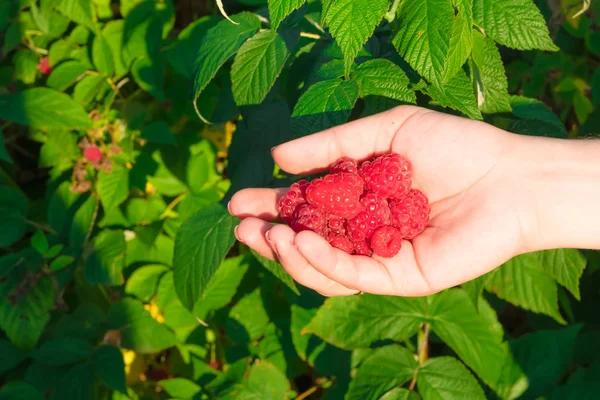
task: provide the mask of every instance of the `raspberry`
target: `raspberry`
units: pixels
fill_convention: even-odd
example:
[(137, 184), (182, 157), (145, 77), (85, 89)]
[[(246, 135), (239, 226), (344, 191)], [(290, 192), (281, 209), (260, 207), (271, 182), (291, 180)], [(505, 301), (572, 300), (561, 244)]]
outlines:
[(375, 231), (371, 239), (371, 248), (374, 253), (382, 257), (390, 258), (396, 255), (399, 251), (401, 249), (402, 239), (400, 231), (393, 227), (389, 226), (382, 226)]
[(329, 215), (327, 221), (328, 231), (330, 234), (334, 234), (345, 235), (346, 233), (346, 220), (337, 216)]
[(386, 199), (375, 193), (370, 192), (362, 196), (360, 201), (363, 207), (363, 211), (353, 218), (347, 221), (348, 236), (354, 241), (362, 241), (370, 239), (374, 231), (379, 227), (390, 223), (391, 213)]
[(424, 230), (429, 219), (430, 209), (427, 197), (420, 190), (412, 189), (405, 197), (398, 199), (390, 200), (390, 208), (392, 216), (391, 221), (391, 225), (397, 228), (400, 232), (403, 238), (408, 239), (412, 239)]
[(307, 180), (301, 180), (292, 184), (285, 196), (280, 199), (278, 203), (278, 209), (280, 217), (285, 221), (289, 223), (293, 218), (294, 213), (299, 206), (306, 203), (306, 189), (309, 183)]
[(315, 206), (308, 204), (303, 204), (297, 208), (290, 225), (295, 232), (299, 232), (305, 230), (311, 230), (322, 236), (326, 235), (325, 234), (327, 223), (325, 213)]
[(348, 173), (340, 173), (338, 174), (330, 174), (311, 182), (306, 190), (306, 196), (308, 203), (316, 206), (323, 211), (338, 217), (347, 218), (353, 218), (361, 211), (360, 196), (363, 192), (364, 181), (359, 177)]
[(359, 255), (371, 256), (372, 252), (371, 248), (370, 247), (366, 241), (357, 241), (359, 242), (354, 242), (354, 249), (356, 254)]
[(101, 149), (94, 145), (91, 146), (87, 147), (83, 152), (83, 154), (84, 158), (90, 162), (95, 163), (99, 163), (103, 156)]
[(40, 60), (37, 66), (37, 70), (41, 72), (42, 74), (47, 75), (51, 73), (52, 69), (50, 65), (49, 58), (45, 57), (41, 59)]
[(330, 173), (350, 173), (356, 175), (358, 174), (358, 165), (357, 161), (351, 158), (347, 157), (342, 157), (333, 164), (330, 169)]
[(410, 190), (411, 182), (411, 166), (408, 160), (397, 154), (389, 154), (377, 158), (371, 162), (367, 161), (363, 162), (359, 171), (359, 175), (364, 179), (366, 189), (377, 193), (386, 198), (402, 197)]
[(330, 245), (343, 251), (351, 255), (354, 249), (354, 245), (352, 241), (346, 237), (342, 235), (336, 234), (330, 234), (328, 238)]

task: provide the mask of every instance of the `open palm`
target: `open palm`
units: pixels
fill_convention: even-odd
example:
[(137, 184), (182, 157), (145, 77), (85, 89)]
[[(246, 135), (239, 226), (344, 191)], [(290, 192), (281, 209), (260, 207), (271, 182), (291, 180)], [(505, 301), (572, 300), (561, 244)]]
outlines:
[(229, 205), (230, 213), (244, 219), (236, 230), (237, 238), (263, 255), (279, 261), (285, 269), (296, 281), (325, 295), (346, 295), (362, 292), (408, 296), (428, 295), (470, 280), (495, 268), (513, 256), (529, 250), (522, 246), (524, 233), (528, 228), (528, 218), (522, 211), (528, 199), (515, 195), (519, 192), (511, 156), (515, 146), (514, 135), (487, 124), (412, 106), (401, 106), (394, 109), (280, 145), (273, 150), (273, 157), (281, 168), (293, 174), (305, 174), (327, 169), (334, 161), (343, 156), (364, 160), (374, 155), (392, 151), (406, 156), (413, 164), (413, 187), (422, 190), (430, 200), (432, 209), (430, 222), (424, 232), (411, 241), (403, 241), (401, 252), (392, 258), (352, 256), (330, 246), (325, 239), (310, 231), (295, 233), (286, 225), (273, 225), (269, 222), (277, 218), (276, 202), (286, 189), (245, 189), (235, 194)]

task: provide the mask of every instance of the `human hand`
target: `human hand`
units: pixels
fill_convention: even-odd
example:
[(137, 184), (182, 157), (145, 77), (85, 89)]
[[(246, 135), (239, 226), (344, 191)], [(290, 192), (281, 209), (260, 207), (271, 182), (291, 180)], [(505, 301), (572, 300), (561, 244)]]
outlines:
[(230, 212), (243, 220), (236, 229), (237, 238), (264, 256), (280, 262), (283, 267), (296, 281), (325, 295), (348, 295), (360, 292), (408, 296), (428, 295), (473, 279), (495, 268), (516, 255), (530, 250), (527, 234), (533, 225), (527, 195), (513, 175), (512, 155), (518, 144), (516, 136), (484, 123), (411, 106), (401, 106), (394, 109), (280, 145), (273, 150), (274, 161), (284, 170), (293, 174), (306, 174), (325, 169), (342, 156), (363, 160), (380, 153), (395, 152), (406, 156), (413, 164), (413, 186), (427, 194), (431, 204), (431, 218), (425, 231), (411, 241), (403, 241), (401, 251), (394, 258), (352, 256), (330, 246), (325, 239), (310, 230), (296, 233), (284, 224), (273, 225), (269, 222), (277, 219), (277, 200), (288, 189), (244, 189), (235, 194), (229, 205)]

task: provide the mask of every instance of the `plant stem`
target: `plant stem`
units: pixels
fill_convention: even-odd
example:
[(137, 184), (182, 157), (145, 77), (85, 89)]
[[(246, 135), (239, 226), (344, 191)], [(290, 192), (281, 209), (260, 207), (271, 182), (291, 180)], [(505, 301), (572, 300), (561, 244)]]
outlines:
[(166, 218), (176, 205), (182, 201), (187, 195), (187, 193), (182, 193), (169, 204), (159, 218), (162, 219)]
[(54, 229), (47, 225), (38, 223), (34, 221), (25, 218), (25, 222), (33, 227), (50, 234), (55, 234), (57, 233)]
[(314, 386), (313, 386), (298, 396), (295, 400), (302, 400), (306, 398), (311, 395), (317, 391), (318, 387), (316, 385)]
[(320, 35), (312, 33), (306, 32), (301, 32), (300, 35), (302, 37), (310, 38), (313, 39), (318, 40), (322, 38)]
[(95, 208), (93, 212), (91, 221), (89, 226), (88, 231), (84, 239), (83, 246), (81, 247), (85, 247), (90, 238), (98, 215), (100, 204), (100, 200), (101, 199), (97, 198)]
[[(419, 331), (418, 336), (418, 362), (420, 366), (426, 362), (428, 358), (428, 339), (430, 328), (429, 322), (422, 325), (422, 330)], [(409, 386), (409, 390), (413, 391), (416, 384), (418, 372), (418, 367), (414, 374)]]
[(394, 3), (393, 3), (391, 8), (390, 9), (385, 15), (385, 19), (390, 23), (395, 19), (396, 13), (397, 8), (401, 0), (394, 0)]

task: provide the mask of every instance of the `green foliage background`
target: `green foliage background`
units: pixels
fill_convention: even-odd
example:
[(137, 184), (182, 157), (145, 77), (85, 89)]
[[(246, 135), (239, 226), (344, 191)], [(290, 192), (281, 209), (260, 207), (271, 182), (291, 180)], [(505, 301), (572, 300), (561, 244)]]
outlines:
[[(233, 22), (224, 18), (211, 0), (4, 0), (0, 2), (0, 383), (0, 399), (386, 399), (586, 399), (600, 396), (600, 320), (597, 313), (600, 258), (596, 252), (560, 249), (518, 256), (484, 277), (432, 296), (419, 298), (362, 295), (327, 299), (294, 283), (279, 265), (261, 257), (233, 239), (235, 220), (225, 209), (229, 196), (243, 187), (284, 187), (296, 178), (283, 175), (270, 159), (271, 146), (406, 103), (486, 121), (518, 134), (580, 138), (600, 131), (600, 4), (587, 0), (234, 0), (219, 2)], [(85, 162), (83, 149), (93, 143), (104, 152), (100, 163)]]

